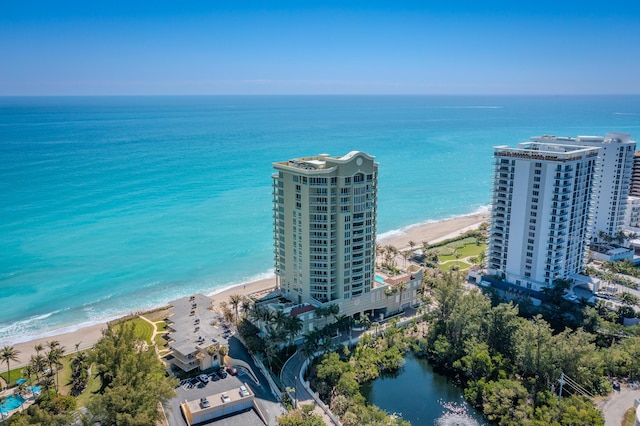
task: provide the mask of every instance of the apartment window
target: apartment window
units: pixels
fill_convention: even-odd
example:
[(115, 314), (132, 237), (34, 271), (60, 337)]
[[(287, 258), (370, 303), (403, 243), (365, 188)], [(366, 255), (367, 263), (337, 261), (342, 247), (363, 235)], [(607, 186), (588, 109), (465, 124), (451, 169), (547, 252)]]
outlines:
[(535, 182), (540, 182), (541, 180), (542, 179), (538, 176), (535, 176), (534, 179)]

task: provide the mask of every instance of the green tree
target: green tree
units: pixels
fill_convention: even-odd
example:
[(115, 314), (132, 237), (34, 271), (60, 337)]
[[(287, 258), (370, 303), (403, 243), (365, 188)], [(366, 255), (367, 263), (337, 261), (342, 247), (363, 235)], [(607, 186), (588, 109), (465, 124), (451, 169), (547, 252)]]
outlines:
[(10, 362), (13, 361), (17, 362), (19, 360), (18, 356), (21, 352), (12, 346), (4, 346), (0, 352), (0, 362), (7, 363), (7, 385), (10, 385), (11, 381), (10, 372), (11, 374), (10, 366)]
[(298, 409), (289, 411), (276, 419), (279, 426), (324, 426), (323, 417), (313, 412), (315, 407), (310, 404), (308, 405), (304, 405)]
[(124, 324), (116, 330), (110, 327), (105, 331), (102, 339), (95, 345), (91, 358), (96, 364), (98, 373), (103, 381), (101, 391), (90, 400), (88, 407), (93, 417), (91, 421), (99, 421), (104, 424), (113, 424), (129, 426), (139, 426), (155, 424), (159, 416), (158, 403), (163, 403), (175, 395), (174, 389), (177, 385), (177, 380), (166, 376), (164, 367), (157, 358), (154, 350), (142, 350), (135, 337), (133, 324)]
[(528, 417), (528, 411), (527, 402), (528, 394), (525, 388), (519, 381), (506, 379), (502, 379), (497, 381), (488, 382), (483, 392), (482, 399), (482, 409), (488, 420), (495, 422), (499, 425), (522, 425)]
[(239, 307), (242, 301), (242, 296), (238, 294), (234, 294), (229, 297), (230, 302), (234, 309), (235, 313), (235, 321), (236, 327), (238, 323), (239, 311)]

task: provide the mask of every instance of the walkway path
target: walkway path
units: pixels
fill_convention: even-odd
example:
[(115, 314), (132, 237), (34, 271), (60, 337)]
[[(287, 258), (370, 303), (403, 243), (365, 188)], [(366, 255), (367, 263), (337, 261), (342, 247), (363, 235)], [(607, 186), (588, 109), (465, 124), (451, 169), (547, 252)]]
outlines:
[(621, 426), (623, 418), (626, 411), (634, 406), (634, 400), (640, 397), (640, 389), (630, 389), (629, 387), (623, 386), (620, 392), (614, 391), (612, 397), (607, 400), (599, 407), (604, 414), (605, 418), (605, 426)]
[(147, 322), (153, 326), (153, 332), (150, 341), (151, 341), (151, 345), (155, 347), (158, 357), (162, 357), (162, 352), (166, 353), (169, 352), (169, 349), (160, 349), (155, 343), (156, 335), (164, 333), (164, 331), (159, 331), (157, 327), (157, 323), (141, 315), (138, 317)]

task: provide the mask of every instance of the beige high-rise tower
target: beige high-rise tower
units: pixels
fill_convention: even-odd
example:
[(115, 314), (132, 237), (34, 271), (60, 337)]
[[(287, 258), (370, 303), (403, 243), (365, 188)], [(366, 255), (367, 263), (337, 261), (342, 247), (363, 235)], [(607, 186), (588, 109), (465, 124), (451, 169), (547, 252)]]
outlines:
[(274, 260), (276, 278), (282, 292), (294, 301), (323, 303), (348, 299), (370, 292), (374, 281), (378, 166), (373, 157), (358, 151), (353, 151), (344, 156), (336, 157), (325, 154), (274, 163), (273, 186)]

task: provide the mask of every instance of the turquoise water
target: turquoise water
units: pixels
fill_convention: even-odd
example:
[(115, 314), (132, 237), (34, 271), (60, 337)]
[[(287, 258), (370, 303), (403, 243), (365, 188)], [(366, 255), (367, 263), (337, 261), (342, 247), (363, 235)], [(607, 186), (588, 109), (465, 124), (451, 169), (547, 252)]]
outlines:
[(271, 162), (320, 153), (342, 155), (354, 149), (369, 152), (380, 163), (378, 233), (388, 235), (412, 224), (472, 213), (489, 204), (492, 145), (513, 144), (539, 134), (573, 135), (625, 131), (637, 136), (640, 123), (640, 97), (556, 97), (292, 96), (240, 96), (236, 97), (100, 97), (0, 98), (0, 264), (0, 345), (25, 340), (46, 333), (66, 331), (124, 313), (149, 308), (195, 292), (207, 292), (272, 274)]
[(0, 411), (8, 412), (18, 408), (25, 402), (24, 398), (18, 395), (11, 395), (4, 399), (0, 405)]
[(385, 279), (385, 278), (381, 276), (376, 274), (375, 277), (375, 281), (379, 283), (384, 283)]

